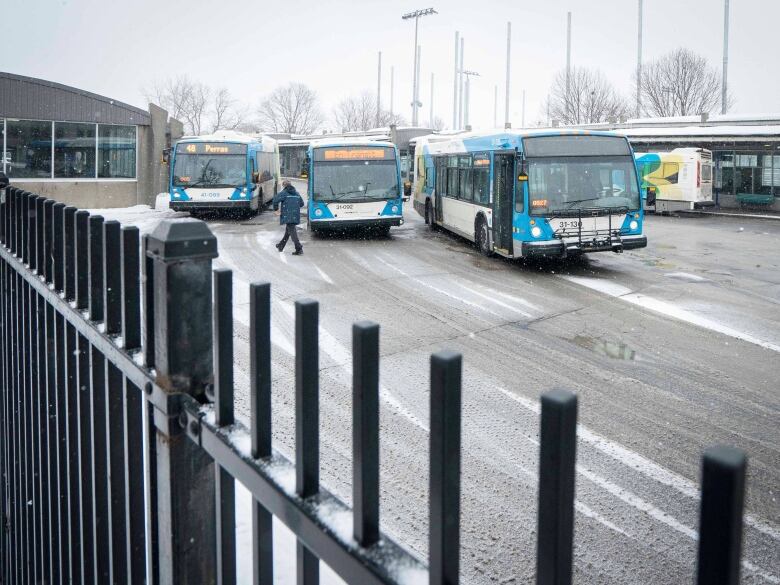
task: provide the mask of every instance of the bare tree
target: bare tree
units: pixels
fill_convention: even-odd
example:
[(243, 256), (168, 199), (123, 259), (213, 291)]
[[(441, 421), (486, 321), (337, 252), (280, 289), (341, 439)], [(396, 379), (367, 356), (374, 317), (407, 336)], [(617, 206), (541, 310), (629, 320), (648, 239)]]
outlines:
[(375, 94), (366, 91), (358, 95), (343, 99), (333, 110), (333, 121), (336, 127), (342, 132), (361, 131), (366, 131), (377, 127), (377, 120), (379, 128), (393, 125), (403, 125), (407, 123), (404, 117), (397, 113), (392, 113), (387, 110), (381, 110), (377, 119), (377, 102)]
[[(645, 115), (664, 117), (694, 115), (711, 112), (719, 106), (721, 95), (721, 78), (717, 70), (708, 63), (707, 59), (685, 48), (679, 48), (642, 66), (641, 88), (642, 102)], [(729, 95), (726, 102), (729, 109), (734, 103)]]
[(630, 107), (627, 101), (609, 82), (600, 71), (583, 68), (572, 67), (568, 85), (566, 70), (560, 71), (556, 76), (545, 103), (548, 118), (564, 124), (572, 125), (616, 121), (628, 117)]
[(215, 90), (201, 82), (193, 80), (186, 76), (180, 76), (176, 78), (168, 78), (161, 82), (155, 82), (151, 89), (144, 92), (148, 100), (154, 102), (167, 110), (170, 116), (183, 122), (186, 134), (199, 135), (206, 131), (214, 132), (223, 129), (238, 129), (244, 122), (247, 117), (245, 107), (232, 97), (226, 87)]
[(333, 119), (336, 127), (343, 132), (360, 131), (364, 131), (377, 127), (376, 110), (376, 99), (374, 95), (369, 92), (363, 92), (362, 94), (346, 98), (339, 102), (333, 110)]
[(221, 88), (214, 93), (213, 98), (211, 117), (210, 121), (213, 133), (219, 130), (237, 130), (243, 125), (247, 116), (245, 108), (241, 107), (226, 88)]
[(388, 110), (382, 110), (380, 113), (380, 126), (384, 127), (388, 127), (391, 125), (400, 126), (404, 126), (408, 124), (406, 118), (402, 115), (396, 112), (391, 112)]
[(147, 88), (143, 90), (145, 96), (147, 100), (158, 105), (167, 110), (170, 116), (178, 120), (183, 120), (183, 113), (192, 92), (193, 82), (186, 76), (181, 76), (174, 78), (168, 78), (162, 81), (155, 81), (151, 88)]
[(211, 94), (211, 89), (205, 85), (199, 82), (193, 82), (190, 93), (184, 104), (183, 114), (185, 125), (193, 135), (200, 135), (203, 131), (207, 116), (207, 110)]
[(258, 112), (262, 123), (276, 132), (280, 132), (292, 134), (309, 134), (315, 131), (323, 121), (323, 118), (316, 93), (304, 84), (294, 82), (285, 86), (277, 88), (261, 103)]
[(445, 121), (441, 118), (437, 116), (434, 116), (433, 120), (427, 122), (426, 127), (431, 129), (435, 131), (440, 131), (444, 129), (446, 125)]

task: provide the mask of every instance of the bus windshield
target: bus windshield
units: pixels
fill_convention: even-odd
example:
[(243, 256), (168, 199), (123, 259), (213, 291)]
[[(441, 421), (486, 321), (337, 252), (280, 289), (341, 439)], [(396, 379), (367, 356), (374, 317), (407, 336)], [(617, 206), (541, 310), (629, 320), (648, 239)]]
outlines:
[(397, 199), (401, 196), (399, 188), (396, 160), (354, 160), (352, 161), (326, 162), (314, 162), (313, 175), (313, 199), (320, 201), (349, 201)]
[(620, 156), (583, 156), (541, 157), (528, 159), (528, 187), (531, 215), (545, 215), (587, 208), (637, 210), (640, 206), (640, 198), (637, 186), (635, 164), (632, 156), (618, 155)]
[(218, 155), (177, 153), (173, 173), (173, 185), (186, 188), (200, 186), (215, 187), (241, 187), (247, 184), (246, 155)]

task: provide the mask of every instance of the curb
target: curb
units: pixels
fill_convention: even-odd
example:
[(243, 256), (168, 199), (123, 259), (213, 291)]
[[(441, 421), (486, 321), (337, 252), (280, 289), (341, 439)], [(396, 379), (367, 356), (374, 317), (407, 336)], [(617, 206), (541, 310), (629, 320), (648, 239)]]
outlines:
[(683, 214), (702, 215), (732, 217), (754, 219), (761, 219), (776, 220), (780, 221), (780, 214), (776, 215), (747, 214), (743, 213), (734, 213), (710, 211), (690, 210), (682, 210), (677, 213)]

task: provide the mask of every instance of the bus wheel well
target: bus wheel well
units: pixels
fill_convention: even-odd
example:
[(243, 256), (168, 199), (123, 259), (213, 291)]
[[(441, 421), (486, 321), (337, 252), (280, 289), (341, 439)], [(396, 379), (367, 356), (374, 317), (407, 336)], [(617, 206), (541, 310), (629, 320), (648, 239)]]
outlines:
[(480, 212), (476, 216), (474, 224), (474, 241), (481, 254), (488, 256), (492, 256), (492, 248), (490, 234), (487, 219), (484, 213)]

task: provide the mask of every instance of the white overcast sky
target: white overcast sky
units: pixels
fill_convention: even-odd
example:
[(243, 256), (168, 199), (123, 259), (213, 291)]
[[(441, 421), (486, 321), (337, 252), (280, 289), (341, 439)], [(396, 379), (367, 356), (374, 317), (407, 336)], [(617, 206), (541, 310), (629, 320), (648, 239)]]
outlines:
[[(384, 106), (390, 105), (390, 66), (395, 68), (394, 109), (410, 117), (414, 23), (400, 20), (404, 12), (432, 6), (440, 13), (420, 19), (422, 121), (428, 120), (431, 72), (435, 73), (434, 113), (451, 125), (453, 101), (454, 35), (457, 29), (465, 38), (465, 67), (482, 75), (472, 83), (471, 123), (476, 127), (492, 126), (494, 85), (499, 87), (499, 124), (503, 117), (506, 21), (513, 22), (510, 115), (514, 126), (520, 126), (522, 91), (526, 89), (526, 123), (540, 119), (541, 105), (556, 71), (565, 66), (567, 10), (572, 12), (572, 65), (601, 69), (623, 94), (630, 95), (637, 50), (637, 0), (429, 0), (417, 1), (351, 0), (190, 0), (186, 3), (155, 0), (4, 0), (0, 20), (6, 35), (0, 46), (0, 70), (55, 81), (145, 107), (144, 91), (154, 80), (184, 74), (214, 86), (224, 86), (253, 108), (273, 87), (292, 81), (304, 82), (317, 91), (327, 112), (342, 98), (366, 90), (376, 92), (377, 52), (382, 50)], [(780, 66), (776, 55), (780, 0), (731, 0), (729, 83), (735, 98), (734, 113), (780, 112)], [(644, 60), (649, 60), (681, 45), (707, 57), (717, 69), (721, 69), (723, 30), (723, 0), (644, 0)]]

